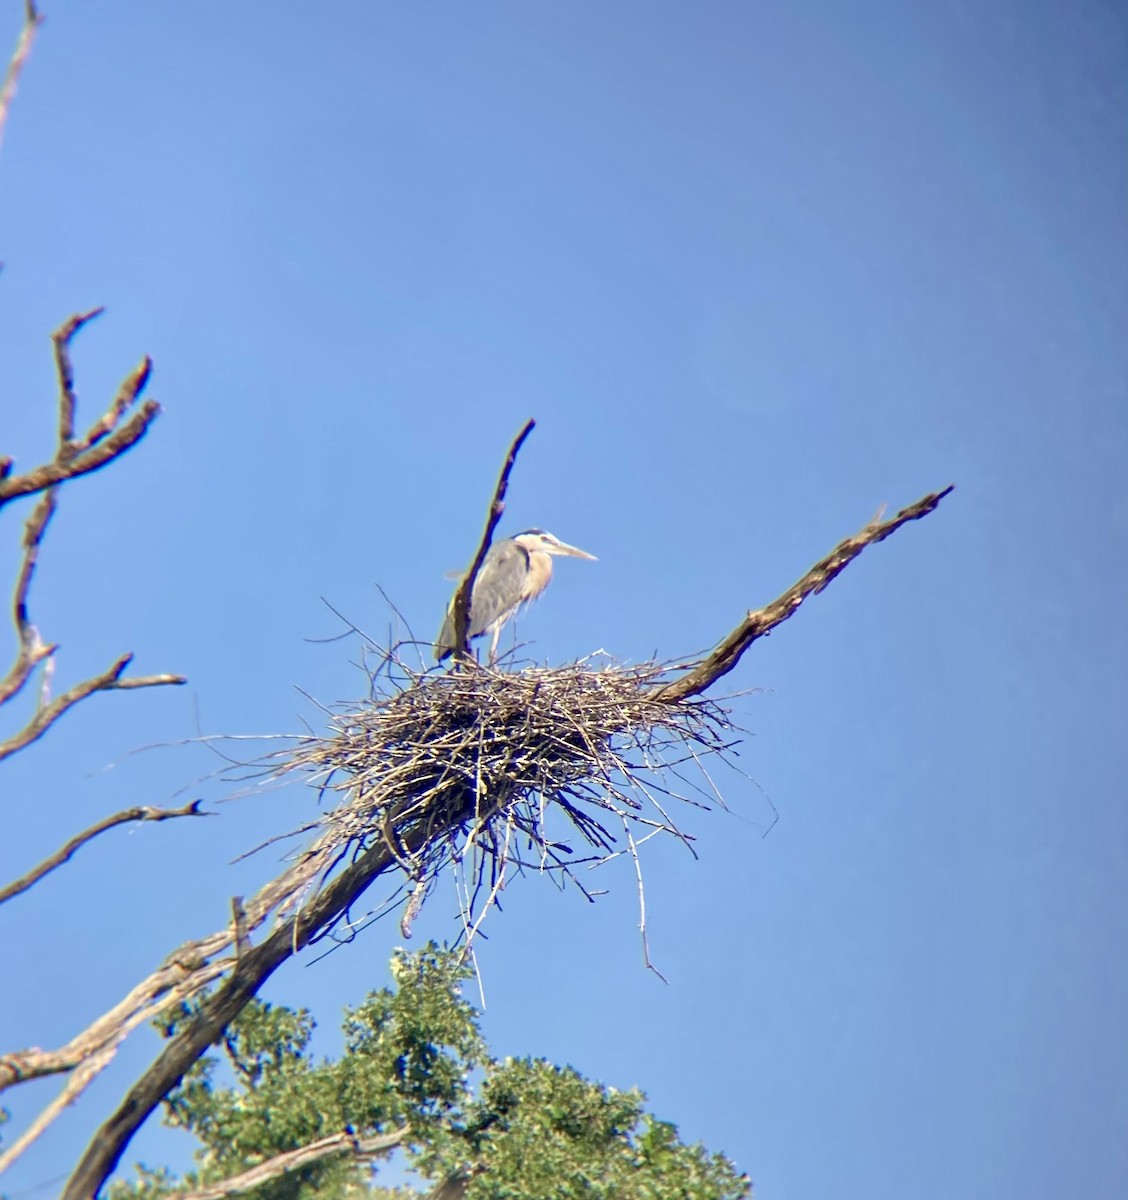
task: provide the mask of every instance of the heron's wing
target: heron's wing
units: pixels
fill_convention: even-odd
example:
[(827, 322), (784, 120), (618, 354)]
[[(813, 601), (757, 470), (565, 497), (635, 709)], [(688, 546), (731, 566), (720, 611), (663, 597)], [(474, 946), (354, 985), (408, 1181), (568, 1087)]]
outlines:
[[(525, 582), (529, 569), (529, 554), (523, 547), (508, 538), (490, 547), (475, 581), (471, 605), (469, 635), (473, 638), (492, 631), (494, 626), (505, 620), (521, 601)], [(434, 645), (435, 658), (440, 661), (454, 650), (454, 632), (451, 608), (449, 604), (442, 626)]]
[(523, 598), (525, 582), (529, 571), (529, 555), (525, 548), (509, 538), (492, 546), (484, 561), (475, 583), (471, 605), (470, 636), (475, 637), (491, 631), (514, 611)]

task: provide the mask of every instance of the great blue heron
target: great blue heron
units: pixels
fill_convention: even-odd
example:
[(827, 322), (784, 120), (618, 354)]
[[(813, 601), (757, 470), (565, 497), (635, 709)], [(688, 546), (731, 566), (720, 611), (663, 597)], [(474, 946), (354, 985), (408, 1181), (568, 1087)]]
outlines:
[[(471, 638), (492, 634), (488, 662), (495, 663), (500, 630), (522, 605), (538, 597), (548, 585), (552, 576), (552, 556), (563, 555), (595, 561), (595, 556), (565, 543), (543, 529), (531, 529), (494, 543), (487, 553), (475, 581), (472, 595), (468, 633)], [(442, 627), (434, 645), (435, 657), (439, 662), (452, 653), (455, 647), (452, 611), (449, 605)]]

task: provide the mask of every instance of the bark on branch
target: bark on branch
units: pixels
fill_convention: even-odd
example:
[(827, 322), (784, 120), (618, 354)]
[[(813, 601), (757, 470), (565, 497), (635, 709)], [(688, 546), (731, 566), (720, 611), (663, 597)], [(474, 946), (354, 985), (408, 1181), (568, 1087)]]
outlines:
[(955, 487), (951, 485), (940, 491), (927, 495), (883, 523), (880, 513), (858, 533), (844, 540), (828, 555), (817, 563), (795, 584), (772, 603), (761, 609), (748, 612), (744, 620), (703, 660), (681, 677), (658, 688), (656, 698), (672, 701), (698, 695), (734, 668), (752, 643), (792, 616), (808, 597), (821, 591), (855, 558), (868, 546), (883, 540), (909, 521), (919, 519), (931, 513)]

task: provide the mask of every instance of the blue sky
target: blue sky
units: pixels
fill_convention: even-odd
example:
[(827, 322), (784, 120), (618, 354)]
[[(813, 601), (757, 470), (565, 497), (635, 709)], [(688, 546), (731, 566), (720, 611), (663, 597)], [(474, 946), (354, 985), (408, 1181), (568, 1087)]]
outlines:
[[(732, 815), (687, 813), (702, 860), (652, 842), (646, 864), (650, 946), (668, 987), (642, 968), (631, 870), (609, 866), (597, 906), (529, 879), (515, 884), (479, 952), (495, 1053), (548, 1055), (617, 1087), (642, 1086), (657, 1114), (735, 1158), (765, 1200), (1122, 1196), (1128, 1186), (1128, 641), (1125, 637), (1128, 271), (1128, 18), (1113, 3), (585, 3), (179, 5), (56, 0), (17, 98), (0, 159), (0, 449), (27, 465), (49, 453), (54, 421), (49, 332), (74, 310), (108, 306), (75, 345), (82, 411), (91, 420), (144, 352), (165, 413), (141, 449), (65, 492), (34, 595), (35, 615), (68, 682), (134, 650), (139, 671), (182, 671), (189, 688), (95, 698), (0, 773), (0, 879), (10, 879), (107, 811), (166, 800), (214, 765), (199, 747), (129, 752), (205, 732), (288, 732), (319, 716), (297, 687), (326, 703), (363, 693), (349, 645), (311, 643), (339, 630), (321, 597), (379, 635), (390, 622), (377, 583), (427, 638), (450, 592), (444, 573), (469, 558), (504, 447), (528, 415), (540, 422), (515, 471), (505, 532), (538, 524), (600, 556), (597, 564), (567, 562), (519, 632), (550, 663), (602, 648), (630, 662), (705, 648), (875, 512), (956, 482), (941, 510), (874, 549), (747, 658), (731, 681), (749, 781), (721, 776)], [(307, 817), (315, 798), (297, 788), (221, 806), (219, 819), (111, 833), (32, 893), (0, 908), (2, 1046), (60, 1045), (181, 942), (224, 923), (230, 901), (279, 869), (268, 855), (233, 868), (235, 854)], [(385, 923), (325, 961), (280, 971), (266, 995), (315, 1009), (331, 1050), (338, 1009), (383, 983), (397, 928)], [(3, 1182), (12, 1198), (46, 1196), (156, 1046), (144, 1034)], [(131, 1156), (183, 1166), (186, 1144), (154, 1125)], [(432, 900), (416, 936), (454, 934), (450, 890)], [(8, 1092), (18, 1130), (59, 1086)], [(0, 515), (0, 568), (10, 577), (23, 512)], [(0, 35), (14, 41), (23, 5), (10, 0)]]

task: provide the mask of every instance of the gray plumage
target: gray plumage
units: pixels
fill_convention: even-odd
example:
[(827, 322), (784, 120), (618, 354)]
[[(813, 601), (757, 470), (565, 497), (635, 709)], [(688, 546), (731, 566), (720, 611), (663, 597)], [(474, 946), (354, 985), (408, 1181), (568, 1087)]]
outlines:
[[(502, 627), (522, 606), (540, 595), (552, 578), (552, 555), (563, 555), (594, 560), (594, 556), (565, 543), (543, 530), (531, 529), (492, 544), (475, 580), (471, 603), (468, 634), (470, 638), (492, 635), (489, 657), (491, 665), (496, 661), (497, 646)], [(450, 604), (434, 646), (435, 657), (440, 662), (455, 650), (452, 612)]]

